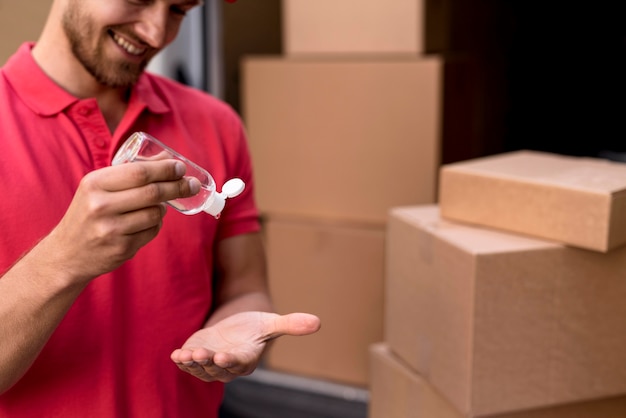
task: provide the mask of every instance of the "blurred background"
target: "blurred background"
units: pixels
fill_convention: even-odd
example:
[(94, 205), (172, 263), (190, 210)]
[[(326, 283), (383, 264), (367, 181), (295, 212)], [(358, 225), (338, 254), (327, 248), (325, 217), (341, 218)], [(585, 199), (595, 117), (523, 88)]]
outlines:
[[(626, 161), (626, 27), (621, 22), (626, 4), (482, 0), (469, 2), (449, 0), (239, 0), (234, 3), (206, 0), (206, 4), (189, 15), (178, 39), (152, 62), (148, 69), (209, 92), (230, 104), (241, 116), (247, 128), (256, 176), (256, 197), (262, 213), (272, 291), (279, 312), (309, 311), (322, 317), (322, 331), (310, 337), (277, 340), (261, 368), (252, 375), (229, 384), (222, 414), (224, 418), (303, 417), (385, 417), (385, 412), (371, 410), (371, 398), (395, 395), (374, 392), (373, 377), (386, 354), (379, 344), (385, 342), (386, 231), (389, 211), (392, 207), (436, 203), (439, 168), (444, 164), (521, 149)], [(4, 62), (23, 40), (36, 40), (51, 0), (0, 1), (0, 62)], [(390, 379), (386, 386), (400, 389), (400, 384)]]

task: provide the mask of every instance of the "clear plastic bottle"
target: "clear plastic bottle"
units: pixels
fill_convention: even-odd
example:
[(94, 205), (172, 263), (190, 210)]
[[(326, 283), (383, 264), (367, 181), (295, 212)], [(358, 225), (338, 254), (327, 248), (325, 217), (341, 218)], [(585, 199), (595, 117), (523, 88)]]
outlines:
[(203, 211), (212, 215), (218, 219), (225, 205), (225, 199), (235, 197), (244, 190), (245, 184), (241, 179), (235, 178), (228, 181), (222, 186), (222, 192), (217, 193), (214, 179), (207, 171), (145, 132), (135, 132), (127, 139), (117, 152), (112, 161), (112, 165), (118, 165), (123, 163), (139, 161), (150, 161), (166, 159), (175, 159), (183, 162), (186, 166), (185, 177), (196, 177), (202, 183), (200, 192), (191, 197), (172, 200), (167, 202), (172, 207), (186, 215), (192, 215)]

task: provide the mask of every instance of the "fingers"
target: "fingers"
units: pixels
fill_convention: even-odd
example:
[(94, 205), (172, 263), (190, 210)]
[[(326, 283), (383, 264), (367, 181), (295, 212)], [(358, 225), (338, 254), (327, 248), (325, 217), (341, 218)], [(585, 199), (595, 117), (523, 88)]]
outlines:
[(160, 204), (138, 211), (127, 212), (118, 218), (116, 218), (119, 225), (119, 231), (126, 235), (136, 234), (153, 229), (155, 233), (159, 231), (162, 224), (162, 220), (166, 213), (166, 209), (165, 204)]
[(152, 183), (143, 186), (117, 192), (114, 200), (109, 197), (107, 199), (107, 204), (112, 206), (113, 211), (120, 213), (125, 213), (158, 205), (163, 202), (191, 196), (197, 193), (200, 189), (200, 184), (198, 180), (194, 178), (183, 178), (175, 181)]
[(218, 381), (226, 383), (235, 379), (238, 375), (230, 373), (228, 370), (212, 365), (208, 365), (200, 363), (192, 362), (188, 364), (177, 364), (178, 368), (183, 371), (186, 372), (199, 379), (206, 382)]
[(219, 368), (215, 366), (207, 366), (197, 363), (193, 363), (188, 366), (179, 366), (179, 370), (180, 369), (206, 382), (219, 381), (225, 383), (227, 383), (235, 379), (237, 376), (224, 369)]
[(195, 363), (203, 366), (210, 367), (214, 366), (223, 369), (228, 369), (229, 372), (238, 373), (242, 372), (244, 367), (238, 366), (237, 361), (235, 357), (226, 353), (214, 353), (209, 350), (204, 348), (190, 349), (183, 349), (176, 349), (171, 355), (171, 359), (176, 363), (185, 366), (190, 366)]
[(299, 336), (308, 335), (317, 332), (321, 326), (321, 322), (318, 316), (306, 313), (291, 313), (284, 315), (280, 315), (274, 318), (268, 332), (270, 339), (285, 335)]
[(218, 353), (214, 355), (207, 350), (201, 348), (196, 350), (184, 349), (177, 349), (172, 353), (171, 358), (179, 369), (207, 382), (216, 381), (220, 381), (225, 383), (233, 380), (237, 377), (250, 374), (254, 368), (238, 365), (236, 361), (230, 359), (230, 355), (223, 353)]
[[(91, 195), (91, 209), (103, 211), (109, 210), (119, 213), (123, 213), (154, 206), (166, 201), (192, 196), (199, 192), (201, 186), (198, 179), (191, 177), (183, 177), (185, 172), (185, 164), (175, 160), (163, 160), (157, 161), (132, 163), (109, 167), (89, 173), (81, 182), (81, 189), (95, 191)], [(115, 199), (111, 198), (114, 193)], [(100, 191), (105, 193), (96, 193)]]
[(106, 175), (102, 176), (98, 179), (98, 183), (99, 187), (107, 191), (114, 192), (143, 186), (151, 183), (160, 182), (173, 181), (181, 179), (185, 173), (186, 168), (182, 162), (174, 160), (158, 160), (160, 161), (141, 162), (137, 162), (108, 167), (102, 170), (107, 170)]

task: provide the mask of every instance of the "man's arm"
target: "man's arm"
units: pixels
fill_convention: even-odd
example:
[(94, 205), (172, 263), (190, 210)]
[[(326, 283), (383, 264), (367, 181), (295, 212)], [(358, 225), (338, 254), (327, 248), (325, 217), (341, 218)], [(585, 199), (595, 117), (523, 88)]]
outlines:
[(0, 394), (12, 386), (29, 368), (73, 302), (87, 283), (74, 282), (74, 278), (56, 265), (56, 261), (47, 261), (48, 255), (54, 253), (53, 239), (44, 239), (9, 270), (0, 280)]
[(265, 253), (260, 233), (249, 233), (228, 238), (219, 242), (216, 249), (216, 276), (217, 283), (215, 304), (216, 308), (206, 324), (208, 327), (236, 313), (247, 311), (253, 311), (274, 312), (268, 288)]
[(157, 235), (166, 209), (161, 202), (198, 193), (198, 185), (191, 187), (189, 180), (183, 178), (184, 166), (181, 162), (169, 161), (126, 164), (94, 171), (83, 178), (66, 213), (58, 225), (29, 252), (12, 266), (0, 279), (0, 393), (4, 392), (20, 379), (32, 364), (77, 297), (88, 283), (97, 276), (113, 270), (130, 258), (144, 245)]

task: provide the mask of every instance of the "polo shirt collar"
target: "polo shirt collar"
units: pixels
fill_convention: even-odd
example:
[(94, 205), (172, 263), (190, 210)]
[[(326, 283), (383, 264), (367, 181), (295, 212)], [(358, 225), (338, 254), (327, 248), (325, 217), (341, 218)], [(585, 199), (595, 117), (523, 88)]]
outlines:
[[(34, 42), (27, 42), (22, 44), (16, 53), (8, 60), (3, 69), (4, 74), (16, 93), (32, 111), (42, 116), (51, 116), (61, 112), (73, 104), (80, 100), (65, 90), (48, 77), (35, 61), (31, 53)], [(131, 92), (131, 100), (142, 103), (151, 112), (156, 114), (167, 113), (170, 109), (166, 102), (155, 92), (148, 77), (143, 73)]]

